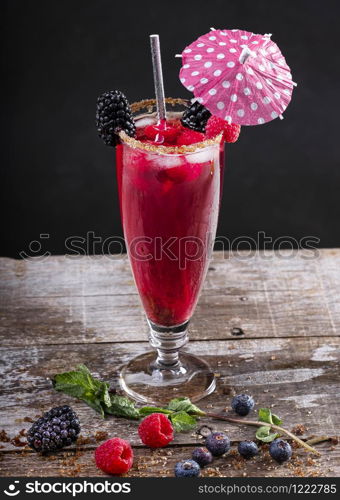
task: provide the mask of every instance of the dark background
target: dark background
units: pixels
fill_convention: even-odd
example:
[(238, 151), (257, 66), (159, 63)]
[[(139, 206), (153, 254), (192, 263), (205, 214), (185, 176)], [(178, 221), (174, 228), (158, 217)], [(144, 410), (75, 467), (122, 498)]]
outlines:
[(293, 78), (298, 84), (283, 121), (277, 120), (262, 126), (244, 127), (238, 142), (228, 147), (224, 195), (218, 234), (234, 238), (243, 234), (255, 238), (259, 230), (274, 238), (285, 235), (298, 239), (308, 235), (318, 236), (322, 247), (340, 246), (339, 217), (339, 98), (339, 10), (337, 1), (212, 0), (119, 2), (111, 0), (12, 0), (0, 3), (3, 10), (4, 91), (1, 118), (4, 130), (1, 135), (3, 163), (2, 255), (16, 257), (44, 232), (51, 236), (44, 243), (44, 249), (56, 253), (65, 253), (64, 239), (72, 235), (84, 236), (89, 230), (104, 238), (121, 234), (114, 169), (114, 152), (97, 138), (94, 122), (96, 96), (107, 89), (122, 89), (131, 101), (154, 95), (148, 34), (160, 33), (166, 95), (191, 97), (177, 79), (181, 61), (173, 56), (210, 28), (240, 28), (260, 33), (272, 33), (292, 69)]

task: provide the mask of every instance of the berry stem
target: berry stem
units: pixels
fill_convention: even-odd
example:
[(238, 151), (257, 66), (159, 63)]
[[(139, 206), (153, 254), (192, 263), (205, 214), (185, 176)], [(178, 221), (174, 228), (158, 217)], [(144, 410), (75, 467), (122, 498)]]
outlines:
[(227, 417), (218, 414), (210, 413), (205, 413), (205, 416), (237, 424), (250, 425), (259, 427), (266, 426), (270, 428), (278, 431), (285, 434), (300, 445), (312, 453), (320, 456), (321, 453), (289, 431), (279, 426), (272, 424), (264, 422), (239, 419)]
[(306, 442), (308, 445), (312, 445), (327, 441), (329, 441), (333, 438), (332, 437), (324, 435), (321, 436), (312, 438), (307, 440)]

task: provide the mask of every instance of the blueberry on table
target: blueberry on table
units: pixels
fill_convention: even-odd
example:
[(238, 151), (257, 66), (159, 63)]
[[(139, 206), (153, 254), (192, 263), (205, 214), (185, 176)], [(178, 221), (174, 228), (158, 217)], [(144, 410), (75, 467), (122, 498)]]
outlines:
[(203, 467), (209, 464), (213, 461), (213, 457), (210, 451), (205, 447), (198, 447), (193, 450), (192, 456), (193, 460), (197, 462), (201, 467)]
[(250, 396), (246, 394), (241, 394), (233, 397), (231, 404), (231, 405), (233, 409), (238, 415), (242, 416), (246, 416), (254, 407), (255, 403), (254, 404), (254, 399)]
[(200, 468), (199, 464), (195, 461), (190, 459), (186, 460), (183, 460), (175, 464), (175, 476), (178, 477), (196, 477), (200, 475)]
[(207, 437), (205, 442), (206, 448), (210, 451), (213, 456), (220, 456), (229, 451), (230, 447), (230, 439), (225, 433), (221, 432), (213, 432)]
[(240, 455), (247, 459), (251, 458), (257, 455), (258, 455), (259, 451), (258, 447), (255, 442), (248, 440), (244, 441), (241, 441), (238, 445), (238, 451)]
[(292, 449), (289, 443), (286, 441), (280, 438), (273, 440), (270, 445), (269, 450), (271, 457), (279, 463), (282, 463), (290, 459), (292, 455)]

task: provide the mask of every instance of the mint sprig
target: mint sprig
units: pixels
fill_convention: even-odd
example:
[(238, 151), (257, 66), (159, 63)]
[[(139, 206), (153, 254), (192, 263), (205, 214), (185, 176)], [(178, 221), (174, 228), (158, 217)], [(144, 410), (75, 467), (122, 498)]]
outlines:
[(278, 416), (272, 413), (270, 409), (266, 408), (260, 408), (258, 411), (258, 420), (261, 421), (268, 423), (277, 425), (281, 425), (283, 422)]
[(187, 398), (176, 398), (170, 401), (166, 408), (147, 406), (136, 408), (135, 403), (127, 397), (109, 394), (109, 384), (94, 377), (85, 365), (82, 364), (77, 366), (75, 370), (55, 375), (52, 382), (55, 389), (68, 395), (74, 397), (83, 401), (99, 413), (104, 417), (107, 415), (132, 419), (139, 419), (144, 417), (153, 413), (165, 413), (171, 421), (176, 432), (184, 432), (193, 429), (197, 423), (197, 417), (205, 414)]
[(153, 406), (136, 407), (134, 402), (127, 397), (111, 394), (109, 390), (109, 383), (94, 377), (85, 365), (81, 364), (77, 366), (75, 370), (55, 375), (52, 381), (55, 389), (85, 402), (104, 417), (110, 415), (131, 419), (140, 419), (153, 413), (164, 413), (169, 418), (176, 432), (185, 432), (194, 428), (199, 417), (208, 417), (229, 422), (237, 425), (241, 424), (259, 427), (256, 433), (256, 438), (264, 442), (270, 442), (280, 435), (284, 434), (312, 453), (319, 455), (318, 451), (289, 431), (281, 427), (282, 420), (267, 408), (260, 408), (257, 421), (229, 417), (219, 414), (205, 412), (192, 403), (188, 397), (173, 398), (164, 409)]
[(168, 405), (166, 409), (177, 412), (185, 412), (190, 415), (203, 416), (205, 415), (205, 412), (204, 412), (191, 402), (189, 398), (185, 397), (180, 397), (171, 400)]
[(270, 431), (270, 427), (268, 426), (261, 426), (256, 432), (256, 438), (261, 441), (267, 443), (271, 442), (279, 436), (279, 434), (277, 433), (271, 433)]
[(107, 413), (119, 417), (123, 417), (127, 418), (136, 419), (140, 418), (139, 410), (135, 406), (134, 402), (131, 400), (129, 398), (117, 395), (110, 395), (110, 402), (111, 404), (104, 409), (104, 413)]
[(171, 421), (175, 432), (186, 432), (191, 430), (196, 427), (197, 421), (197, 420), (194, 415), (190, 415), (186, 412), (184, 411), (180, 411), (178, 412), (174, 412), (167, 416)]
[(54, 389), (83, 401), (99, 413), (104, 417), (106, 413), (122, 417), (139, 419), (139, 412), (135, 407), (134, 402), (127, 398), (122, 396), (113, 395), (109, 393), (109, 384), (94, 377), (85, 365), (81, 364), (76, 367), (76, 370), (55, 375), (53, 382)]
[(109, 390), (109, 384), (93, 377), (88, 369), (85, 365), (81, 364), (76, 367), (76, 370), (58, 374), (53, 378), (53, 385), (56, 390), (84, 401), (91, 407), (103, 416), (104, 416), (106, 408), (111, 405)]
[(165, 408), (161, 408), (150, 406), (144, 406), (146, 407), (139, 408), (139, 416), (143, 418), (153, 413), (162, 413), (168, 415), (169, 415), (173, 412), (172, 411)]
[[(266, 408), (260, 408), (258, 412), (258, 418), (259, 422), (264, 422), (269, 424), (278, 426), (283, 423), (281, 419), (276, 415), (272, 413), (270, 409)], [(261, 441), (267, 443), (271, 442), (275, 439), (281, 434), (277, 433), (271, 433), (271, 427), (267, 425), (265, 426), (261, 426), (256, 432), (256, 438)]]

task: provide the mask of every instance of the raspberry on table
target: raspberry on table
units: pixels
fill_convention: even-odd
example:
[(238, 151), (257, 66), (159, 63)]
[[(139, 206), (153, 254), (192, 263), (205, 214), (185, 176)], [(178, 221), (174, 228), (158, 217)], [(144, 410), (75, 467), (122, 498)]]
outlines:
[(213, 138), (223, 132), (223, 140), (228, 143), (232, 143), (236, 142), (240, 134), (241, 126), (233, 123), (230, 124), (226, 121), (220, 118), (215, 116), (211, 116), (208, 121), (206, 125), (206, 138)]
[(31, 448), (36, 451), (45, 453), (55, 451), (71, 444), (76, 441), (80, 430), (80, 424), (77, 415), (69, 405), (63, 405), (65, 406), (56, 407), (44, 413), (44, 415), (35, 422), (28, 431), (27, 438), (28, 443)]
[(201, 467), (203, 467), (213, 462), (213, 457), (210, 451), (205, 447), (199, 447), (194, 449), (192, 455), (192, 459), (197, 462), (200, 466)]
[(271, 457), (279, 463), (282, 463), (290, 459), (292, 455), (292, 449), (289, 443), (286, 441), (280, 438), (278, 438), (271, 442), (269, 449), (269, 454), (270, 452)]
[(120, 438), (112, 438), (101, 444), (95, 451), (95, 460), (97, 467), (106, 473), (118, 475), (125, 473), (133, 466), (133, 452), (130, 443)]
[(200, 468), (199, 464), (195, 461), (190, 459), (186, 460), (183, 460), (175, 464), (175, 476), (178, 477), (196, 477), (200, 475)]
[(230, 439), (225, 433), (221, 432), (213, 432), (207, 437), (205, 442), (206, 448), (210, 451), (213, 456), (220, 456), (229, 451), (230, 447)]
[(241, 394), (233, 397), (231, 404), (231, 405), (233, 409), (237, 414), (241, 416), (245, 416), (253, 409), (255, 404), (253, 399), (252, 396), (245, 394)]
[(259, 451), (258, 447), (255, 442), (248, 440), (244, 441), (241, 441), (238, 445), (238, 451), (240, 455), (247, 459), (251, 458), (255, 456), (259, 453)]
[(143, 419), (138, 428), (138, 433), (143, 443), (148, 446), (152, 448), (164, 447), (172, 441), (174, 437), (173, 427), (170, 421), (166, 415), (161, 413), (153, 413)]

